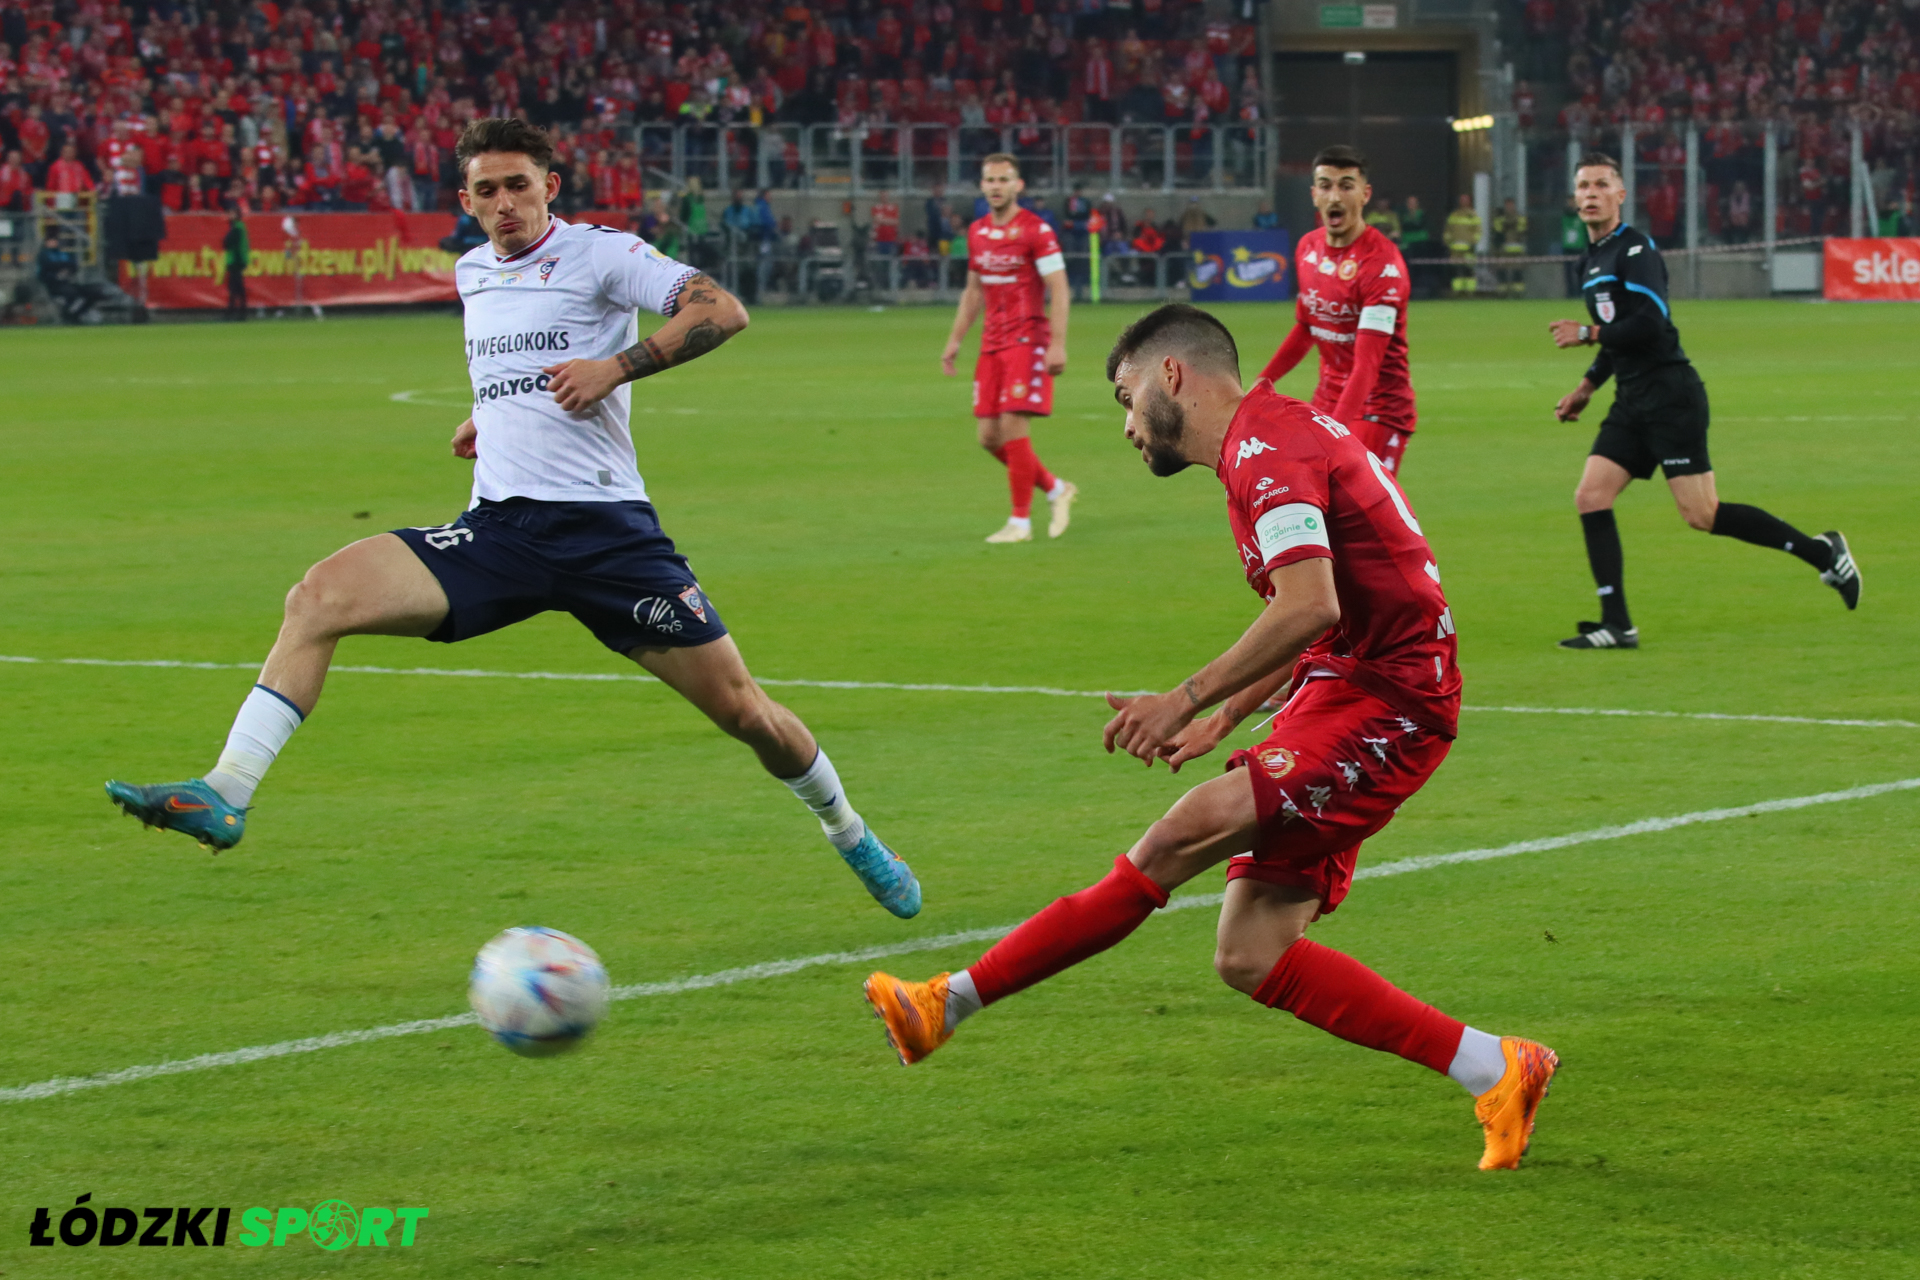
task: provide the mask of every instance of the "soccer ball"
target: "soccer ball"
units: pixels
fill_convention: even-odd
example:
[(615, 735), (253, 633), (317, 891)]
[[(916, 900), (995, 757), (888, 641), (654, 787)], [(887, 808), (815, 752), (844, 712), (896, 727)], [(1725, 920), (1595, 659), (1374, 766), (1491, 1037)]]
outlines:
[(605, 969), (593, 948), (567, 933), (543, 927), (515, 927), (495, 936), (478, 952), (470, 978), (469, 1000), (481, 1026), (498, 1042), (519, 1056), (548, 1057), (578, 1048), (605, 1015), (609, 1000), (609, 982)]

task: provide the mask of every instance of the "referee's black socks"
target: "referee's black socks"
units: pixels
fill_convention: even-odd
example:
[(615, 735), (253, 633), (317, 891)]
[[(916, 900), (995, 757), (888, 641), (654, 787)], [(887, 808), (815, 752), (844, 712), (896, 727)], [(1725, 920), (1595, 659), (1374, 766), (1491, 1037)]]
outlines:
[(1785, 551), (1798, 557), (1823, 573), (1832, 567), (1834, 548), (1823, 539), (1808, 535), (1765, 511), (1750, 505), (1721, 502), (1718, 506), (1711, 531), (1715, 536), (1727, 536), (1753, 544)]
[(1587, 551), (1601, 606), (1601, 624), (1622, 634), (1631, 628), (1623, 587), (1623, 554), (1613, 510), (1609, 508), (1580, 514)]

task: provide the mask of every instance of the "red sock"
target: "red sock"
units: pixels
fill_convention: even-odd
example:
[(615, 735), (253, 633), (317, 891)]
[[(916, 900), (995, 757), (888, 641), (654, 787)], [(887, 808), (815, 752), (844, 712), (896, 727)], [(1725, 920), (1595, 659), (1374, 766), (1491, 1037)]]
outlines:
[(1056, 482), (1056, 477), (1046, 467), (1043, 462), (1034, 454), (1034, 463), (1035, 471), (1034, 480), (1035, 488), (1040, 491), (1043, 495), (1051, 491)]
[(1168, 894), (1123, 856), (1116, 859), (1114, 870), (1096, 885), (1058, 899), (990, 948), (968, 971), (984, 1006), (1037, 983), (1120, 942), (1168, 900)]
[(1005, 446), (998, 446), (989, 450), (990, 454), (1003, 465), (1008, 465), (1008, 460)]
[(1289, 1011), (1301, 1020), (1348, 1041), (1367, 1047), (1392, 1053), (1445, 1074), (1458, 1051), (1465, 1025), (1407, 994), (1357, 960), (1303, 938), (1291, 945), (1253, 996), (1260, 1004)]
[(1007, 442), (1003, 447), (1004, 456), (1008, 471), (1013, 516), (1017, 518), (1030, 518), (1033, 491), (1038, 461), (1027, 438), (1021, 437)]

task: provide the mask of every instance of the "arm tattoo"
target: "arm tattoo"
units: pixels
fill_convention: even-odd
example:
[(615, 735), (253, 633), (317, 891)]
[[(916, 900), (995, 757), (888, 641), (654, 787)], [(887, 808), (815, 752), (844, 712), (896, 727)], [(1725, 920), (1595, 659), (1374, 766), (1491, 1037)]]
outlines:
[[(641, 338), (639, 342), (614, 356), (620, 367), (623, 381), (638, 380), (705, 355), (723, 344), (729, 335), (713, 319), (700, 319), (680, 337), (678, 345), (666, 351), (655, 339), (658, 335)], [(688, 278), (675, 311), (676, 316), (687, 308), (716, 305), (726, 294), (703, 272)]]
[(1198, 709), (1202, 704), (1194, 689), (1194, 677), (1189, 676), (1182, 684), (1181, 688), (1194, 708)]

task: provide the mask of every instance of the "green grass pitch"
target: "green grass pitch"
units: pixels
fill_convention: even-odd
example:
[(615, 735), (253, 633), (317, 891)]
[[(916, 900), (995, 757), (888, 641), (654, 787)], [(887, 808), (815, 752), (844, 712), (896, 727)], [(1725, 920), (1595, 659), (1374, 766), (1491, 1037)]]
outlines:
[[(1920, 965), (1914, 793), (1903, 792), (1367, 882), (1314, 933), (1475, 1026), (1546, 1039), (1566, 1062), (1522, 1172), (1482, 1175), (1469, 1099), (1451, 1082), (1255, 1006), (1211, 975), (1212, 911), (1157, 917), (1120, 948), (982, 1015), (923, 1067), (899, 1069), (859, 997), (860, 964), (618, 1004), (589, 1048), (565, 1060), (518, 1061), (469, 1027), (0, 1105), (0, 1275), (776, 1277), (1879, 1277), (1920, 1274), (1913, 1131)], [(831, 749), (856, 803), (922, 876), (927, 910), (903, 924), (872, 905), (786, 792), (661, 686), (339, 673), (263, 787), (245, 844), (218, 859), (112, 812), (99, 783), (204, 772), (252, 678), (246, 671), (0, 663), (6, 969), (0, 1088), (462, 1011), (470, 955), (505, 925), (547, 923), (591, 940), (624, 984), (1011, 923), (1089, 882), (1194, 780), (1102, 755), (1098, 700), (1030, 695), (777, 688)], [(1085, 494), (1067, 539), (988, 548), (1006, 509), (1002, 473), (973, 445), (965, 383), (938, 376), (944, 310), (767, 312), (721, 353), (635, 389), (641, 465), (663, 515), (762, 678), (1168, 688), (1237, 636), (1258, 605), (1239, 575), (1217, 483), (1202, 470), (1155, 481), (1127, 446), (1098, 365), (1130, 308), (1078, 309), (1069, 370), (1037, 451)], [(1416, 306), (1411, 333), (1422, 419), (1404, 481), (1436, 550), (1459, 627), (1468, 704), (1917, 721), (1915, 308), (1683, 303), (1676, 319), (1711, 392), (1720, 493), (1852, 538), (1868, 582), (1856, 615), (1791, 557), (1687, 531), (1657, 481), (1622, 500), (1628, 589), (1646, 646), (1635, 654), (1556, 651), (1593, 602), (1570, 494), (1594, 426), (1549, 418), (1584, 362), (1544, 336), (1563, 304)], [(313, 560), (382, 528), (447, 522), (465, 505), (469, 471), (445, 447), (466, 406), (457, 318), (329, 318), (324, 322), (5, 332), (0, 656), (249, 663), (266, 654), (286, 589)], [(1920, 728), (1476, 712), (1443, 770), (1362, 856), (1373, 863), (1920, 776)], [(95, 1206), (429, 1206), (414, 1248), (30, 1248), (30, 1215), (90, 1192)], [(631, 671), (561, 614), (447, 650), (396, 638), (347, 640), (341, 663), (566, 672)], [(1281, 336), (1282, 308), (1230, 311), (1251, 372)], [(913, 977), (968, 963), (966, 946), (892, 961)]]

